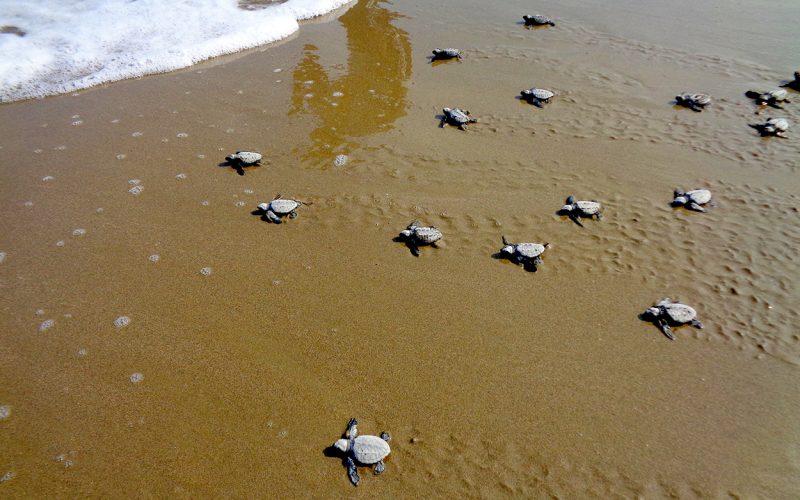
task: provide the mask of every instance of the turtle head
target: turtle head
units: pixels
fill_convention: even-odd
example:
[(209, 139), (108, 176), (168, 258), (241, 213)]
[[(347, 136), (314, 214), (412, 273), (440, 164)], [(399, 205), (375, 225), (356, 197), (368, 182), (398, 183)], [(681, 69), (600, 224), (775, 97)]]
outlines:
[(435, 55), (438, 55), (443, 52), (442, 49), (436, 48), (438, 49), (435, 49), (431, 52)]
[(573, 206), (572, 204), (568, 202), (569, 203), (565, 205), (561, 208), (560, 212), (564, 213), (568, 213), (572, 211), (573, 210)]
[(444, 108), (443, 109), (443, 113), (448, 114), (451, 110), (451, 108), (446, 108), (448, 107)]
[(405, 238), (410, 238), (412, 234), (412, 231), (409, 229), (405, 229), (400, 232), (400, 236), (404, 237)]
[(645, 319), (651, 320), (657, 318), (661, 315), (661, 309), (658, 307), (649, 307), (641, 316)]
[(257, 204), (257, 208), (263, 211), (267, 211), (269, 207), (269, 204), (267, 203), (262, 203), (258, 205)]
[(501, 248), (501, 253), (507, 254), (509, 255), (513, 255), (515, 251), (514, 252), (514, 247), (511, 245), (506, 245)]
[(225, 159), (230, 162), (235, 160), (238, 159), (238, 155), (234, 154), (231, 154), (227, 156), (226, 155)]
[(338, 439), (332, 446), (344, 453), (348, 452), (349, 444), (349, 440), (345, 439)]
[(679, 206), (687, 204), (688, 200), (687, 196), (683, 195), (681, 196), (676, 196), (672, 203), (675, 206)]

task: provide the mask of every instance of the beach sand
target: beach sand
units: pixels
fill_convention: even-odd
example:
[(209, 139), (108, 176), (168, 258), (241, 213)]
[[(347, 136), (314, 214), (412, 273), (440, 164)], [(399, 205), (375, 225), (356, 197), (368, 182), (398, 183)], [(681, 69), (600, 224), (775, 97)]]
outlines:
[[(557, 19), (555, 28), (526, 29), (519, 21), (532, 10), (526, 2), (449, 1), (438, 4), (362, 1), (308, 24), (282, 43), (211, 61), (182, 71), (116, 83), (67, 95), (0, 106), (0, 404), (6, 408), (0, 424), (0, 494), (5, 497), (502, 497), (793, 498), (800, 489), (798, 249), (798, 131), (790, 129), (788, 139), (762, 138), (748, 125), (776, 115), (800, 122), (800, 103), (758, 113), (745, 90), (774, 87), (793, 73), (792, 44), (756, 59), (797, 20), (798, 6), (777, 1), (761, 25), (732, 31), (737, 7), (691, 5), (693, 21), (639, 6), (581, 8), (577, 0), (538, 10)], [(382, 477), (363, 469), (358, 489), (349, 484), (341, 459), (327, 451), (353, 416), (364, 434), (392, 433), (392, 450)], [(637, 315), (665, 295), (696, 307), (705, 329), (677, 328), (674, 343)], [(497, 258), (503, 234), (513, 241), (550, 242), (537, 273)], [(422, 248), (418, 259), (393, 238), (415, 218), (445, 232), (440, 248)], [(283, 225), (268, 224), (251, 212), (278, 193), (310, 203)], [(568, 195), (603, 201), (605, 218), (579, 226), (555, 213)], [(704, 215), (670, 207), (674, 187), (712, 189), (717, 206)], [(437, 123), (443, 106), (469, 109), (480, 121), (464, 132)], [(669, 103), (679, 91), (707, 91), (716, 101), (702, 114)], [(263, 165), (238, 172), (224, 163), (224, 156), (241, 148), (264, 152)], [(557, 91), (553, 102), (540, 110), (514, 97), (533, 84)], [(430, 64), (431, 48), (462, 47), (464, 60)]]

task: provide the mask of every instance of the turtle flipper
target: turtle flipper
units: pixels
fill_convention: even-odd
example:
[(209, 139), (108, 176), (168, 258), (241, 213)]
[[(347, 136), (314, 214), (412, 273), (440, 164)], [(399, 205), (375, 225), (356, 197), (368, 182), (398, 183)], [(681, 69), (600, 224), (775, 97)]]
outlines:
[(345, 460), (346, 465), (349, 478), (353, 485), (357, 486), (360, 480), (355, 462), (351, 456), (347, 456)]
[(354, 439), (357, 435), (357, 422), (356, 418), (351, 418), (348, 422), (345, 433), (345, 436), (350, 439)]
[(687, 206), (688, 209), (699, 212), (706, 212), (706, 211), (703, 207), (696, 203), (692, 201)]
[(265, 214), (268, 219), (272, 222), (276, 224), (278, 224), (282, 223), (282, 222), (281, 218), (276, 215), (270, 208)]
[(579, 226), (584, 227), (578, 215), (573, 212), (571, 212), (568, 216), (571, 220)]
[(690, 323), (691, 326), (698, 329), (703, 329), (704, 327), (702, 323), (698, 320), (697, 319), (693, 319)]
[(381, 460), (375, 464), (374, 471), (374, 475), (378, 475), (382, 474), (385, 470), (385, 465), (383, 461), (384, 460)]
[(415, 257), (419, 257), (419, 248), (417, 244), (413, 239), (409, 239), (408, 242), (408, 246), (411, 252)]
[(666, 320), (662, 319), (658, 319), (658, 325), (661, 330), (664, 334), (668, 338), (671, 340), (675, 340), (675, 337), (673, 333)]
[(292, 211), (291, 213), (290, 211), (289, 218), (292, 219), (293, 219), (297, 217), (297, 215), (296, 211)]

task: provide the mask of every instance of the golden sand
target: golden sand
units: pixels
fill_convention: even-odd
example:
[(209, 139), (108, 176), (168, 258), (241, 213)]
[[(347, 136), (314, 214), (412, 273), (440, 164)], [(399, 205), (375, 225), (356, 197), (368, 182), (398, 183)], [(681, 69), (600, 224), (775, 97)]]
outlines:
[[(627, 38), (566, 18), (551, 29), (529, 31), (516, 22), (525, 6), (490, 7), (472, 1), (463, 9), (362, 1), (278, 45), (212, 61), (185, 71), (118, 83), (74, 94), (0, 106), (0, 289), (0, 403), (9, 414), (0, 421), (0, 475), (11, 474), (0, 486), (3, 497), (342, 497), (793, 497), (800, 489), (798, 349), (798, 139), (760, 138), (747, 124), (766, 119), (743, 94), (750, 85), (774, 86), (792, 73), (730, 57), (704, 55)], [(354, 415), (362, 433), (393, 435), (384, 476), (361, 470), (362, 484), (354, 490), (339, 459), (325, 453)], [(695, 306), (706, 329), (677, 328), (674, 343), (637, 315), (665, 295)], [(512, 241), (550, 242), (537, 273), (493, 257), (504, 234)], [(422, 248), (418, 259), (393, 238), (414, 218), (443, 229), (441, 248)], [(311, 202), (283, 225), (268, 224), (250, 212), (276, 194)], [(555, 213), (568, 195), (603, 201), (605, 218), (578, 226)], [(705, 215), (669, 207), (675, 187), (712, 189), (717, 206)], [(696, 90), (712, 93), (716, 101), (702, 114), (669, 105), (676, 92)], [(465, 132), (436, 123), (444, 106), (468, 108), (480, 121)], [(264, 152), (263, 166), (234, 171), (223, 158), (239, 148)], [(556, 90), (555, 101), (541, 110), (514, 98), (533, 84)], [(465, 60), (432, 64), (426, 58), (435, 46), (460, 46)], [(798, 123), (800, 105), (792, 103), (780, 114)], [(333, 160), (344, 153), (349, 161), (337, 168)]]

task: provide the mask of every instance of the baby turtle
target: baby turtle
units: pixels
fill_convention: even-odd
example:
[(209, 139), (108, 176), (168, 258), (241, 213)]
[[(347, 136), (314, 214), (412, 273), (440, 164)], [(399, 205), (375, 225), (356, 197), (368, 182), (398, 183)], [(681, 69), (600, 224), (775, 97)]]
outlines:
[(419, 221), (415, 221), (408, 225), (406, 229), (400, 232), (398, 239), (405, 241), (414, 256), (419, 256), (419, 251), (418, 247), (424, 245), (429, 245), (437, 248), (436, 242), (440, 240), (443, 236), (442, 232), (437, 228), (433, 226), (422, 226)]
[(706, 212), (706, 209), (701, 205), (705, 205), (711, 202), (712, 195), (710, 191), (705, 189), (696, 189), (685, 192), (678, 188), (674, 189), (674, 199), (671, 204), (674, 206), (684, 206), (689, 209), (700, 212)]
[(459, 108), (443, 108), (443, 116), (439, 127), (443, 127), (445, 122), (455, 126), (462, 130), (467, 130), (468, 123), (474, 123), (478, 121), (476, 118), (469, 118), (470, 112)]
[(641, 316), (643, 320), (654, 322), (671, 341), (676, 339), (669, 325), (674, 326), (688, 324), (699, 329), (703, 328), (702, 323), (696, 319), (697, 315), (696, 310), (689, 306), (678, 302), (672, 302), (669, 298), (665, 298), (657, 302), (655, 306), (648, 308)]
[(500, 252), (508, 258), (522, 264), (526, 268), (531, 268), (535, 271), (537, 267), (542, 264), (541, 255), (549, 245), (548, 243), (541, 244), (537, 243), (509, 243), (504, 235), (502, 238), (503, 246)]
[(527, 15), (523, 15), (523, 19), (526, 26), (542, 26), (546, 25), (555, 26), (554, 22), (551, 18), (541, 15), (533, 15), (531, 16)]
[(533, 87), (531, 88), (520, 92), (522, 98), (529, 103), (541, 108), (545, 104), (549, 103), (555, 94), (551, 90)]
[(357, 465), (374, 465), (374, 471), (376, 475), (383, 473), (385, 469), (383, 459), (390, 454), (390, 448), (388, 442), (390, 438), (389, 434), (385, 432), (381, 433), (380, 437), (371, 435), (358, 435), (357, 428), (357, 422), (356, 418), (351, 418), (347, 425), (344, 438), (336, 441), (333, 446), (337, 449), (346, 454), (345, 461), (349, 479), (356, 487), (360, 480), (357, 470)]
[(769, 105), (778, 109), (782, 109), (779, 103), (785, 102), (789, 104), (788, 95), (788, 91), (782, 88), (778, 88), (762, 93), (750, 90), (745, 95), (755, 100), (758, 105)]
[(566, 203), (559, 211), (560, 214), (566, 215), (577, 224), (582, 227), (583, 226), (579, 219), (582, 217), (591, 218), (602, 220), (601, 205), (597, 200), (585, 201), (583, 200), (577, 201), (570, 195), (565, 202)]
[(257, 152), (249, 151), (237, 151), (236, 153), (226, 156), (226, 160), (232, 163), (237, 164), (243, 166), (249, 166), (260, 165), (262, 158), (262, 154)]
[(783, 118), (769, 118), (766, 122), (762, 124), (750, 125), (759, 130), (762, 136), (772, 135), (783, 138), (786, 138), (786, 133), (789, 127), (789, 121)]
[(676, 96), (676, 104), (692, 109), (693, 111), (700, 112), (711, 102), (711, 98), (709, 95), (700, 93), (683, 93)]
[(439, 60), (447, 60), (451, 59), (456, 58), (460, 60), (462, 57), (459, 49), (453, 48), (449, 48), (441, 49), (437, 48), (432, 51), (433, 54), (432, 61)]
[(800, 90), (800, 71), (795, 71), (793, 77), (794, 75), (794, 80), (788, 82), (782, 85), (782, 87), (788, 87), (792, 88), (796, 90)]
[(263, 211), (268, 220), (274, 223), (278, 224), (282, 223), (282, 217), (288, 215), (290, 219), (296, 218), (297, 214), (295, 210), (303, 204), (310, 204), (291, 199), (282, 199), (279, 193), (270, 203), (262, 203), (257, 206), (259, 210)]

